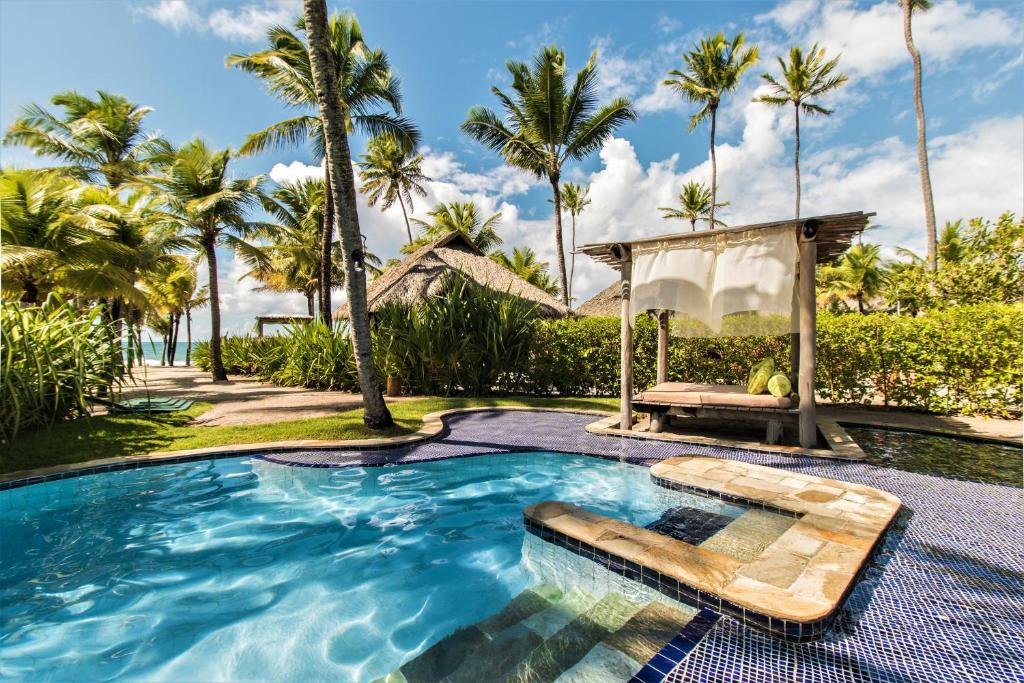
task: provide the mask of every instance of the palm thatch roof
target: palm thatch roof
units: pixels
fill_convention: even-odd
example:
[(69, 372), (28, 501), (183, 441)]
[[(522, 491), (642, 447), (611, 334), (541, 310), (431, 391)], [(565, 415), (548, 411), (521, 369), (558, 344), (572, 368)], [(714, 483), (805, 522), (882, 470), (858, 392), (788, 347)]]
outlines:
[[(398, 264), (386, 270), (368, 285), (367, 297), (368, 307), (371, 313), (387, 303), (396, 301), (413, 304), (437, 293), (441, 286), (444, 274), (459, 272), (477, 284), (499, 292), (508, 293), (538, 305), (541, 315), (548, 317), (561, 317), (569, 314), (569, 309), (556, 298), (536, 287), (506, 268), (486, 256), (461, 232), (454, 231), (422, 247)], [(348, 303), (344, 303), (334, 313), (335, 319), (347, 319), (349, 315)]]
[(575, 312), (578, 316), (591, 317), (619, 317), (621, 313), (621, 283), (616, 281), (579, 306)]

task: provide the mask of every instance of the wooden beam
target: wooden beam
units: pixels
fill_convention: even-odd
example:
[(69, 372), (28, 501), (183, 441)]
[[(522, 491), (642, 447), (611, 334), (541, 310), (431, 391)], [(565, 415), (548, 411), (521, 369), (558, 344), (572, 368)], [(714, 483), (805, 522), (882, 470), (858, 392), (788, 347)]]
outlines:
[(624, 430), (630, 430), (632, 425), (633, 365), (633, 328), (630, 309), (632, 267), (631, 248), (623, 245), (621, 256), (621, 348), (620, 369), (621, 373), (620, 402), (620, 428)]
[[(667, 364), (669, 329), (669, 314), (667, 310), (660, 310), (657, 315), (658, 325), (658, 338), (656, 374), (656, 383), (660, 384), (667, 381)], [(664, 425), (664, 421), (668, 417), (662, 412), (655, 412), (650, 414), (650, 432), (655, 433), (660, 433)]]
[(799, 395), (799, 435), (800, 443), (803, 448), (812, 448), (816, 446), (817, 440), (815, 391), (816, 300), (815, 293), (815, 267), (817, 255), (817, 247), (814, 231), (805, 229), (801, 234), (799, 245), (800, 258), (799, 301), (800, 316), (799, 363), (798, 391)]
[(792, 332), (793, 328), (799, 330), (799, 321), (800, 317), (799, 302), (800, 285), (799, 272), (796, 273), (794, 284), (794, 304), (791, 311), (790, 357), (790, 372), (789, 377), (792, 387), (798, 391), (799, 383), (800, 351), (800, 337), (799, 332)]

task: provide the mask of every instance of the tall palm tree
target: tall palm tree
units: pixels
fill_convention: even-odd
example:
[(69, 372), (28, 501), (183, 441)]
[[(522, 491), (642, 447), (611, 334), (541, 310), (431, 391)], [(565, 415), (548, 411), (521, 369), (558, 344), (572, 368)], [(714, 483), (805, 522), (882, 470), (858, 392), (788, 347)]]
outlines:
[(869, 300), (879, 295), (887, 282), (888, 269), (881, 256), (879, 245), (861, 243), (853, 245), (835, 264), (821, 269), (822, 290), (825, 298), (843, 299), (854, 298), (857, 302), (858, 309), (861, 314), (866, 312), (865, 304)]
[(576, 217), (592, 202), (589, 198), (589, 187), (570, 182), (562, 184), (561, 193), (564, 207), (571, 215), (571, 245), (569, 275), (568, 277), (569, 299), (572, 300), (572, 294), (576, 247)]
[[(326, 39), (332, 65), (340, 114), (346, 137), (357, 131), (371, 135), (390, 134), (413, 150), (418, 143), (420, 135), (415, 125), (401, 114), (400, 81), (392, 72), (388, 58), (382, 50), (367, 48), (360, 25), (354, 14), (345, 13), (330, 17)], [(276, 25), (267, 30), (268, 47), (258, 53), (229, 55), (225, 63), (255, 75), (264, 81), (269, 92), (289, 106), (303, 111), (299, 115), (279, 122), (249, 136), (240, 149), (240, 154), (255, 154), (265, 150), (292, 147), (310, 139), (314, 158), (318, 163), (324, 159), (325, 151), (323, 120), (319, 109), (310, 56), (306, 41), (308, 34), (305, 17), (296, 20), (295, 31)], [(325, 176), (327, 188), (321, 238), (321, 272), (330, 272), (335, 214), (331, 189), (335, 181), (328, 166)], [(324, 277), (320, 291), (320, 317), (329, 322), (331, 318), (331, 281)]]
[(553, 296), (558, 296), (559, 292), (557, 285), (548, 273), (549, 263), (538, 261), (535, 251), (529, 247), (521, 248), (515, 247), (511, 256), (501, 250), (497, 250), (489, 254), (491, 258), (531, 284)]
[[(328, 190), (336, 207), (345, 274), (345, 286), (350, 312), (350, 327), (356, 367), (364, 406), (364, 422), (370, 429), (385, 429), (393, 425), (393, 419), (384, 401), (374, 364), (366, 294), (366, 277), (357, 209), (356, 191), (343, 102), (351, 106), (352, 101), (342, 98), (346, 79), (334, 77), (352, 68), (334, 59), (335, 34), (328, 20), (325, 0), (304, 0), (305, 21), (309, 42), (308, 54), (311, 73), (322, 122), (327, 171), (331, 180)], [(329, 266), (321, 270), (326, 280)], [(397, 83), (394, 97), (397, 103)], [(389, 81), (391, 72), (386, 72)]]
[(432, 217), (429, 222), (414, 218), (412, 220), (420, 229), (420, 237), (402, 248), (402, 253), (412, 253), (421, 247), (434, 241), (453, 231), (459, 231), (466, 235), (482, 253), (489, 254), (504, 242), (497, 232), (502, 218), (502, 213), (498, 212), (483, 220), (476, 204), (472, 201), (456, 202), (441, 203), (426, 215)]
[(845, 74), (836, 72), (839, 60), (838, 56), (825, 61), (825, 49), (814, 43), (806, 55), (799, 46), (790, 47), (788, 64), (779, 56), (778, 61), (784, 82), (780, 82), (769, 73), (762, 74), (762, 78), (771, 87), (772, 93), (756, 97), (755, 101), (781, 107), (792, 104), (794, 108), (795, 141), (794, 148), (795, 201), (795, 218), (800, 219), (801, 183), (799, 162), (800, 146), (800, 114), (829, 116), (833, 111), (811, 101), (843, 86), (849, 80)]
[(604, 105), (598, 103), (597, 52), (592, 53), (586, 65), (569, 85), (566, 78), (565, 53), (553, 45), (543, 49), (535, 56), (532, 65), (512, 60), (505, 64), (512, 78), (512, 94), (507, 94), (495, 86), (492, 90), (504, 109), (504, 118), (484, 106), (472, 107), (462, 125), (463, 132), (500, 154), (510, 166), (527, 170), (539, 178), (546, 176), (551, 184), (554, 206), (555, 248), (563, 303), (569, 306), (569, 296), (562, 235), (560, 178), (563, 166), (569, 160), (582, 160), (598, 149), (623, 123), (637, 119), (629, 99), (617, 98)]
[(932, 6), (931, 0), (898, 0), (902, 8), (905, 42), (913, 63), (914, 77), (914, 94), (917, 129), (918, 156), (926, 223), (928, 268), (932, 271), (937, 270), (937, 229), (927, 150), (926, 133), (926, 123), (922, 89), (922, 65), (920, 53), (914, 42), (912, 32), (912, 14), (917, 11), (925, 11)]
[(421, 164), (424, 158), (422, 154), (414, 154), (414, 150), (405, 146), (394, 135), (386, 134), (372, 138), (368, 144), (367, 152), (357, 164), (360, 169), (361, 192), (368, 195), (368, 205), (372, 207), (381, 202), (381, 211), (386, 211), (397, 201), (400, 205), (407, 230), (408, 244), (412, 244), (413, 238), (408, 213), (414, 211), (412, 195), (414, 192), (424, 198), (428, 194), (421, 184), (431, 179), (422, 174)]
[[(697, 181), (690, 181), (684, 184), (678, 197), (680, 207), (658, 207), (663, 213), (663, 218), (686, 220), (690, 222), (692, 231), (696, 231), (696, 224), (698, 220), (707, 220), (711, 229), (712, 228), (726, 225), (723, 221), (713, 218), (711, 189), (705, 184)], [(714, 205), (719, 208), (729, 206), (729, 202), (721, 202)]]
[(174, 152), (161, 175), (140, 177), (136, 182), (154, 193), (165, 205), (169, 215), (183, 235), (189, 238), (193, 247), (205, 257), (208, 266), (211, 321), (211, 370), (214, 381), (227, 381), (221, 353), (219, 290), (216, 247), (221, 246), (232, 250), (247, 263), (261, 263), (267, 257), (244, 239), (258, 233), (266, 227), (249, 221), (247, 215), (249, 211), (261, 207), (264, 176), (234, 179), (229, 176), (228, 169), (232, 156), (231, 149), (212, 150), (198, 137), (186, 143)]
[(93, 221), (81, 220), (79, 204), (83, 189), (76, 181), (56, 171), (38, 170), (5, 170), (0, 173), (0, 267), (3, 272), (3, 287), (10, 294), (18, 296), (24, 305), (34, 305), (42, 302), (48, 292), (61, 287), (75, 288), (89, 296), (104, 295), (114, 292), (129, 295), (128, 276), (115, 262), (131, 254), (128, 250), (110, 239), (111, 235)]
[(755, 64), (758, 58), (758, 47), (744, 48), (745, 36), (741, 32), (731, 40), (727, 40), (723, 32), (712, 35), (707, 35), (696, 44), (691, 52), (681, 55), (688, 69), (684, 72), (676, 69), (667, 72), (671, 78), (664, 80), (664, 84), (691, 102), (700, 104), (701, 108), (689, 119), (690, 132), (705, 119), (710, 119), (710, 156), (712, 167), (711, 190), (711, 205), (709, 213), (709, 224), (712, 230), (716, 224), (714, 216), (717, 192), (717, 163), (715, 151), (715, 141), (717, 113), (723, 95), (737, 88), (744, 72)]
[[(323, 179), (310, 178), (290, 183), (284, 183), (263, 200), (264, 209), (277, 223), (273, 242), (260, 248), (268, 258), (245, 275), (262, 282), (262, 290), (281, 292), (299, 291), (307, 300), (308, 315), (315, 315), (315, 296), (321, 289), (321, 247), (320, 238), (324, 215), (326, 184)], [(332, 282), (339, 282), (338, 275), (342, 272), (338, 266), (337, 259), (332, 259)], [(337, 242), (332, 244), (332, 253), (336, 253)]]
[(145, 132), (143, 121), (153, 109), (130, 102), (123, 96), (98, 91), (98, 99), (91, 99), (74, 91), (66, 91), (53, 96), (51, 104), (64, 110), (60, 117), (35, 104), (25, 106), (4, 137), (4, 144), (25, 145), (41, 156), (55, 157), (68, 165), (63, 170), (77, 178), (88, 181), (104, 180), (110, 188), (117, 188), (135, 176), (148, 171), (153, 161), (165, 157), (171, 146), (162, 138)]

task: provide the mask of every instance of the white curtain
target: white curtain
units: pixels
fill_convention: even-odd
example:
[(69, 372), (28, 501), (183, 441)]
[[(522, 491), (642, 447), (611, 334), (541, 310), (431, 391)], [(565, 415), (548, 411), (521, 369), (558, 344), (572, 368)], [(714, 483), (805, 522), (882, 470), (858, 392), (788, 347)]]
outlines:
[(788, 227), (727, 234), (710, 233), (700, 238), (647, 243), (633, 246), (631, 316), (649, 310), (666, 309), (675, 312), (673, 330), (675, 334), (688, 337), (781, 334), (796, 331), (793, 327), (796, 301), (795, 280), (798, 257), (796, 229)]

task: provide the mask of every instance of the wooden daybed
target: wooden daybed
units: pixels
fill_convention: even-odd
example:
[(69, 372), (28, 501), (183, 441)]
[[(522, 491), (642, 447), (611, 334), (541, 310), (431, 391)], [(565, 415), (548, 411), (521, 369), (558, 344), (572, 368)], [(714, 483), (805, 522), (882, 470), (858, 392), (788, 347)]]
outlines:
[(633, 407), (638, 411), (651, 413), (651, 432), (659, 432), (666, 416), (683, 415), (700, 418), (711, 418), (744, 419), (766, 423), (766, 443), (777, 444), (781, 440), (783, 424), (797, 424), (799, 415), (799, 396), (776, 397), (769, 394), (750, 395), (745, 387), (736, 385), (715, 385), (673, 382), (661, 382), (633, 397)]
[[(762, 420), (768, 423), (768, 441), (773, 444), (780, 438), (782, 423), (794, 421), (798, 424), (800, 446), (813, 449), (818, 443), (815, 397), (815, 376), (816, 308), (815, 271), (818, 264), (832, 262), (846, 251), (854, 236), (862, 232), (873, 214), (859, 211), (734, 227), (720, 230), (663, 235), (632, 240), (582, 245), (578, 251), (620, 272), (621, 348), (620, 429), (627, 432), (633, 428), (633, 407), (651, 414), (651, 432), (660, 432), (665, 415), (692, 415), (743, 420)], [(791, 263), (795, 266), (793, 282), (798, 301), (791, 313), (790, 381), (799, 394), (784, 398), (748, 395), (744, 387), (668, 383), (667, 363), (669, 331), (669, 312), (678, 301), (660, 292), (654, 306), (648, 296), (644, 310), (656, 310), (658, 319), (657, 384), (649, 390), (633, 396), (633, 321), (631, 310), (634, 251), (649, 259), (653, 251), (659, 254), (672, 250), (700, 250), (710, 234), (727, 247), (741, 245), (761, 234), (782, 234), (791, 229), (796, 239)], [(679, 279), (671, 272), (644, 283), (648, 285), (659, 279), (680, 291), (670, 280)], [(761, 310), (756, 307), (735, 311)]]

